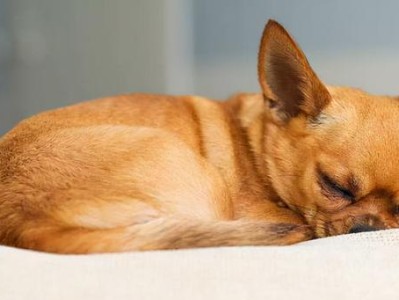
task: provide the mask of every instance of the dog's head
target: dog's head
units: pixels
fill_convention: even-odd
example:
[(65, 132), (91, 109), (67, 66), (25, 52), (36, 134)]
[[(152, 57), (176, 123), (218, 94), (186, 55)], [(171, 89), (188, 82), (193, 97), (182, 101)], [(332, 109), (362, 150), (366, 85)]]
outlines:
[(324, 85), (311, 68), (303, 52), (282, 26), (273, 21), (269, 21), (263, 34), (259, 55), (258, 73), (265, 100), (269, 105), (269, 121), (266, 126), (265, 148), (269, 154), (266, 159), (273, 187), (288, 206), (302, 214), (316, 229), (316, 235), (320, 237), (345, 233), (399, 227), (399, 101), (391, 97), (374, 96), (357, 89), (330, 87)]

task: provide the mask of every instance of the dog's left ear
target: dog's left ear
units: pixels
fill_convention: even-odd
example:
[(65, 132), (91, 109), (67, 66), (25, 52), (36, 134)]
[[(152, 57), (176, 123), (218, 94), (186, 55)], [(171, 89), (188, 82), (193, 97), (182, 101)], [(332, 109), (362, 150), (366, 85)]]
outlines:
[(330, 101), (331, 97), (326, 88), (318, 78), (309, 64), (304, 54), (300, 48), (285, 29), (277, 22), (270, 20), (267, 24), (264, 30), (261, 42), (258, 60), (258, 74), (259, 80), (264, 96), (271, 101), (272, 106), (277, 107), (280, 117), (287, 121), (299, 115), (304, 115), (309, 118), (316, 117), (321, 111)]

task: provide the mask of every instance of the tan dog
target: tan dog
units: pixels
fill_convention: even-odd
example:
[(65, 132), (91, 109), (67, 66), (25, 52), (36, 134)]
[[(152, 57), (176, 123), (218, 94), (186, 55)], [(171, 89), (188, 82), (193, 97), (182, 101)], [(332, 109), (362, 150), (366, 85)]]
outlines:
[(314, 234), (318, 237), (375, 229), (398, 227), (399, 201), (399, 166), (395, 163), (399, 153), (399, 103), (393, 98), (372, 96), (355, 89), (326, 87), (315, 75), (301, 50), (285, 30), (277, 22), (269, 21), (263, 34), (259, 55), (258, 73), (263, 94), (240, 94), (223, 103), (192, 96), (178, 97), (135, 94), (102, 99), (44, 113), (24, 121), (0, 140), (0, 243), (7, 245), (61, 253), (82, 253), (234, 245), (284, 245), (307, 240)]

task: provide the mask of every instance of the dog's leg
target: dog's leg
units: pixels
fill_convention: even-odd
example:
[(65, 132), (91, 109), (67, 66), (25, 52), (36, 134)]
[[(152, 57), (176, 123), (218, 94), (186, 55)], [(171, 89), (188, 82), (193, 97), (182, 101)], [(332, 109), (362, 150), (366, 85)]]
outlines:
[(259, 197), (244, 197), (241, 206), (239, 200), (235, 207), (236, 211), (236, 218), (248, 220), (259, 221), (266, 221), (272, 223), (287, 223), (301, 225), (306, 225), (306, 220), (299, 214), (287, 207), (283, 202), (273, 201), (270, 199)]
[(264, 222), (238, 220), (234, 221), (219, 221), (214, 222), (196, 221), (184, 219), (157, 219), (146, 223), (107, 229), (71, 228), (59, 229), (33, 229), (26, 235), (30, 237), (24, 241), (23, 247), (49, 252), (62, 253), (92, 253), (121, 252), (139, 250), (152, 250), (223, 246), (241, 246), (250, 245), (254, 246), (267, 245), (288, 245), (307, 240), (313, 236), (309, 226), (280, 223), (275, 224)]

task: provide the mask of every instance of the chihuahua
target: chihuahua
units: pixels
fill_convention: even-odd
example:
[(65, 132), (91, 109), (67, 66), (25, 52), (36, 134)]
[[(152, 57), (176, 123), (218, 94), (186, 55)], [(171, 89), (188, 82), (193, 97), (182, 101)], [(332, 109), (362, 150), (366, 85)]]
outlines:
[(235, 95), (223, 103), (196, 96), (172, 96), (141, 94), (124, 95), (92, 101), (43, 113), (23, 121), (0, 140), (0, 244), (57, 253), (90, 253), (220, 246), (257, 245), (287, 245), (315, 238), (356, 232), (399, 227), (399, 167), (395, 162), (399, 154), (399, 102), (396, 98), (370, 95), (358, 89), (326, 86), (319, 80), (299, 46), (280, 24), (271, 20), (264, 29), (258, 57), (258, 77), (262, 93)]

